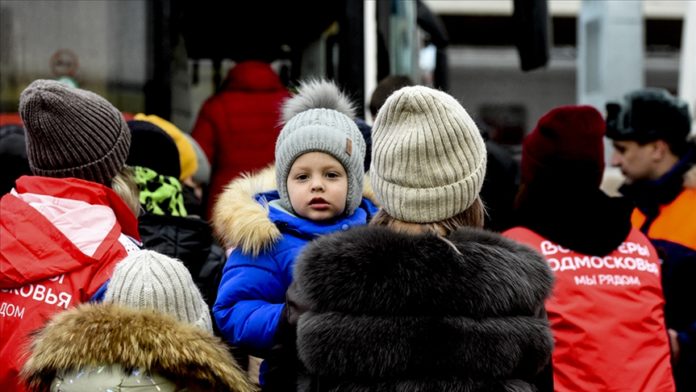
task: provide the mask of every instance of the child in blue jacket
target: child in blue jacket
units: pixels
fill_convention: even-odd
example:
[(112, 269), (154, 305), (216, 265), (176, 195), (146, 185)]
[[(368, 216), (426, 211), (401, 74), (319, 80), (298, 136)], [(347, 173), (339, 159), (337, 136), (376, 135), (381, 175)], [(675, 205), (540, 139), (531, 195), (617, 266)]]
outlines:
[[(249, 350), (253, 355), (265, 357), (283, 340), (281, 331), (285, 325), (285, 294), (293, 279), (292, 272), (296, 258), (307, 243), (318, 236), (366, 224), (376, 211), (374, 204), (363, 196), (365, 142), (353, 119), (353, 106), (334, 84), (322, 80), (302, 84), (297, 95), (285, 102), (283, 109), (284, 126), (277, 139), (275, 151), (275, 184), (273, 184), (273, 167), (251, 177), (243, 177), (230, 183), (214, 208), (213, 224), (226, 245), (234, 248), (226, 263), (213, 310), (214, 318), (224, 339), (232, 345)], [(261, 368), (261, 383), (265, 390), (278, 389), (269, 387), (272, 382), (265, 362)]]

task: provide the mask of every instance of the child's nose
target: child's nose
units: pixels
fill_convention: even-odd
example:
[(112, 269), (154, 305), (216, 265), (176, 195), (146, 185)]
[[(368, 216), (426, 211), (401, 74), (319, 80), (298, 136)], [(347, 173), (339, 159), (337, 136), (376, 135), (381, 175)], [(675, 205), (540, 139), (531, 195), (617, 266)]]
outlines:
[(312, 191), (319, 191), (324, 189), (324, 187), (323, 182), (319, 180), (315, 180), (312, 184)]

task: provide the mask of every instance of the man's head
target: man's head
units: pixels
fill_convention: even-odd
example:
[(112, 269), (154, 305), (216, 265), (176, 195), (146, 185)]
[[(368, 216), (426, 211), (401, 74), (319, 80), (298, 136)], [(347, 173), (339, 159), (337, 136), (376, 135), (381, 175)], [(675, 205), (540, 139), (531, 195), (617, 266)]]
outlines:
[(654, 180), (666, 173), (688, 149), (689, 144), (687, 140), (690, 130), (691, 119), (687, 103), (673, 96), (663, 89), (645, 88), (626, 95), (623, 103), (612, 102), (607, 104), (607, 137), (612, 139), (615, 150), (611, 160), (612, 166), (619, 167), (629, 183), (641, 180)]

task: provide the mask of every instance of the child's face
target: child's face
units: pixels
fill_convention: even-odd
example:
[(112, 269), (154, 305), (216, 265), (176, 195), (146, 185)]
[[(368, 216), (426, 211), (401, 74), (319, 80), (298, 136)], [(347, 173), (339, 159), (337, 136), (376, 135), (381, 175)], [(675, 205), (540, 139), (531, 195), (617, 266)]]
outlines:
[(302, 155), (294, 161), (287, 179), (287, 186), (290, 202), (295, 213), (305, 218), (315, 221), (321, 221), (331, 219), (343, 213), (346, 205), (348, 186), (347, 174), (341, 163), (330, 155), (320, 152), (311, 152)]

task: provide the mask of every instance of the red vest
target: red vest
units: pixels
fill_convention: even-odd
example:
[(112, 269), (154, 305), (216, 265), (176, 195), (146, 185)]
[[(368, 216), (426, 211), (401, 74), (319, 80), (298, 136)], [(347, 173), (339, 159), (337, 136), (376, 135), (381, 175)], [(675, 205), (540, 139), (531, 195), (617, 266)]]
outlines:
[(613, 252), (603, 257), (581, 254), (562, 247), (525, 228), (517, 227), (504, 232), (504, 236), (528, 245), (544, 255), (555, 275), (555, 283), (552, 295), (545, 304), (554, 337), (553, 368), (555, 391), (674, 391), (669, 344), (663, 313), (664, 302), (662, 293), (659, 262), (655, 250), (648, 239), (636, 229), (632, 229), (625, 241)]

